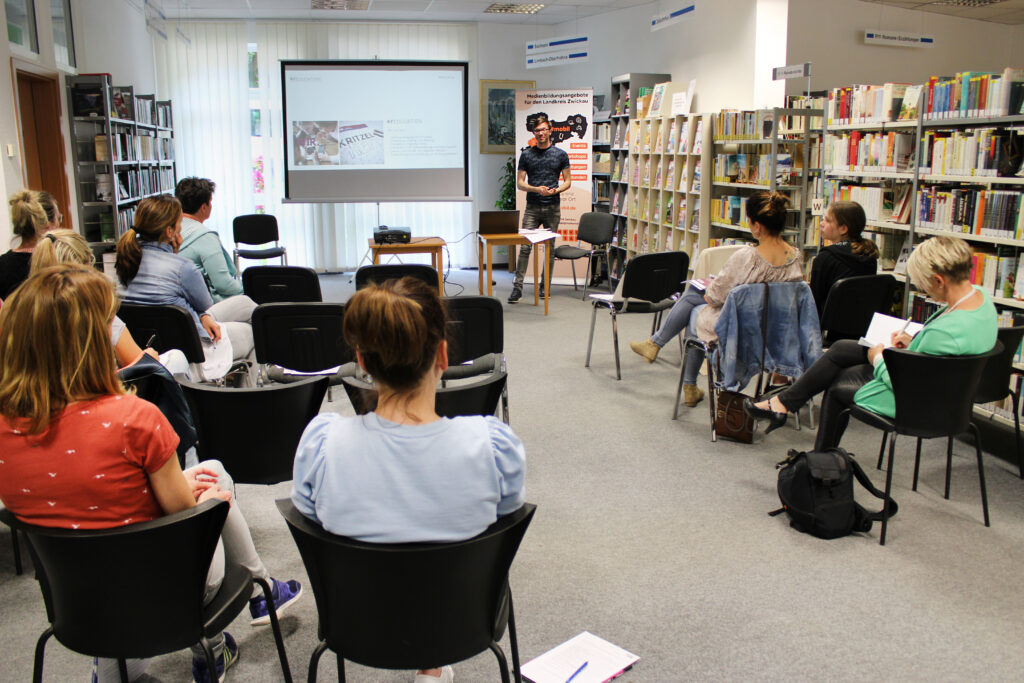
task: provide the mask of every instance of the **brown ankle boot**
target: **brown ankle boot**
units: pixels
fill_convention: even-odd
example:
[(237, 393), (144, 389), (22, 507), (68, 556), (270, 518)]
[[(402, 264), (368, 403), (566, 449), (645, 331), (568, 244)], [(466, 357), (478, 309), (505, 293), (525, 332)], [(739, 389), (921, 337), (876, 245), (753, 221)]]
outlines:
[(642, 342), (630, 341), (630, 347), (634, 352), (643, 357), (650, 363), (653, 363), (656, 359), (660, 349), (652, 340), (648, 339)]
[(695, 407), (702, 399), (705, 392), (695, 385), (683, 384), (683, 402), (689, 407)]

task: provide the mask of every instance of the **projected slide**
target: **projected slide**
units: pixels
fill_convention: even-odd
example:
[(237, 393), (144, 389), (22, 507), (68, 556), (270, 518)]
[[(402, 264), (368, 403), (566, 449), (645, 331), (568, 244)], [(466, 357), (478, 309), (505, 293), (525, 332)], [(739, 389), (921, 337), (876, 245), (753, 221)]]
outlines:
[(384, 201), (388, 200), (459, 199), (468, 196), (466, 114), (466, 65), (462, 63), (310, 62), (282, 62), (286, 135), (287, 199), (303, 201)]

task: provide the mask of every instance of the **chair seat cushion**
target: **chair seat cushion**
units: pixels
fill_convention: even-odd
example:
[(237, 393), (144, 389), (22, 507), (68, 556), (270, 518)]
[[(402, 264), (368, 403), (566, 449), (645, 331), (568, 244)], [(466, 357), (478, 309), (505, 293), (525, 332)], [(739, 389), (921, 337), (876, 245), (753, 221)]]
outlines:
[(264, 249), (236, 249), (238, 255), (244, 258), (253, 259), (278, 258), (284, 255), (287, 250), (283, 247), (275, 247)]
[(592, 252), (581, 248), (569, 245), (563, 245), (556, 247), (553, 253), (556, 258), (565, 259), (578, 259), (588, 255)]
[(879, 414), (856, 405), (852, 405), (850, 409), (851, 416), (868, 425), (881, 430), (889, 432), (895, 431), (895, 424), (894, 419)]

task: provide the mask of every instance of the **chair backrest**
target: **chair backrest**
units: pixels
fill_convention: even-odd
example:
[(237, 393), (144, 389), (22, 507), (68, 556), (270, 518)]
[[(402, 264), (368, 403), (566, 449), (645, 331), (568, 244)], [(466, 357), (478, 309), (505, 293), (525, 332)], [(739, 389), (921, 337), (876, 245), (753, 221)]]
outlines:
[(184, 467), (186, 453), (197, 442), (197, 433), (190, 409), (180, 386), (168, 370), (155, 359), (144, 354), (137, 362), (118, 371), (118, 377), (126, 387), (134, 387), (137, 396), (157, 406), (170, 424), (179, 438), (177, 450), (179, 462)]
[(221, 461), (236, 483), (273, 484), (292, 479), (293, 464), (297, 446), (304, 429), (320, 410), (329, 382), (328, 377), (311, 377), (294, 383), (266, 385), (262, 387), (241, 389), (217, 387), (179, 380), (193, 415), (198, 434), (197, 453), (200, 461), (216, 459)]
[(858, 339), (868, 330), (874, 312), (888, 313), (892, 305), (893, 295), (898, 283), (893, 276), (888, 274), (877, 274), (843, 278), (835, 282), (830, 289), (822, 313), (820, 323), (826, 342), (830, 343), (842, 339)]
[(342, 332), (344, 304), (323, 302), (319, 303), (278, 303), (262, 304), (253, 310), (252, 325), (257, 363), (272, 364), (302, 372), (317, 372), (353, 361), (354, 355), (344, 340)]
[[(507, 380), (507, 374), (502, 371), (487, 374), (473, 381), (445, 386), (437, 389), (435, 397), (435, 412), (442, 417), (472, 416), (477, 415), (487, 416), (494, 415)], [(378, 394), (374, 385), (355, 377), (344, 376), (342, 383), (356, 413), (360, 415), (373, 411), (377, 405)]]
[(1021, 342), (1024, 337), (1024, 326), (1000, 327), (997, 332), (999, 342), (1003, 345), (1001, 353), (990, 358), (984, 367), (974, 399), (974, 403), (984, 403), (1001, 400), (1010, 394), (1010, 377), (1013, 366), (1014, 357), (1021, 346)]
[(180, 349), (190, 363), (203, 363), (205, 359), (203, 348), (195, 322), (190, 313), (182, 307), (170, 305), (146, 305), (121, 302), (118, 314), (138, 343), (143, 346), (152, 338), (150, 345), (160, 353), (173, 349)]
[(237, 216), (233, 220), (233, 238), (235, 243), (254, 245), (265, 244), (271, 242), (277, 242), (279, 238), (278, 224), (275, 216), (268, 214), (249, 214)]
[(960, 356), (937, 356), (893, 348), (884, 349), (883, 356), (892, 384), (895, 401), (895, 423), (898, 433), (927, 438), (960, 434), (968, 429), (974, 400), (983, 368), (990, 358), (997, 356), (1002, 352), (1002, 344), (998, 341), (993, 349), (983, 354)]
[(496, 298), (476, 295), (455, 297), (446, 297), (445, 302), (449, 316), (448, 331), (448, 356), (450, 365), (454, 365), (480, 357), (490, 353), (503, 353), (503, 307)]
[(580, 218), (578, 228), (578, 239), (596, 246), (607, 245), (613, 239), (616, 219), (614, 215), (606, 212), (585, 212)]
[(703, 278), (717, 274), (728, 259), (734, 252), (746, 246), (738, 243), (737, 245), (727, 245), (715, 247), (708, 247), (701, 250), (693, 270), (693, 277), (697, 279)]
[(190, 509), (147, 522), (104, 530), (73, 530), (34, 526), (18, 522), (8, 510), (0, 510), (0, 519), (25, 534), (54, 634), (63, 645), (78, 653), (109, 658), (144, 658), (182, 649), (198, 642), (203, 634), (203, 599), (207, 574), (229, 507), (224, 501), (210, 500)]
[(338, 656), (368, 667), (415, 670), (429, 661), (433, 667), (460, 661), (485, 650), (503, 634), (507, 619), (503, 609), (507, 598), (509, 569), (537, 507), (529, 502), (516, 511), (502, 517), (476, 537), (463, 541), (447, 543), (370, 544), (334, 535), (300, 513), (288, 498), (276, 501), (300, 552), (315, 596), (321, 636)]
[(258, 304), (281, 302), (322, 302), (322, 296), (319, 279), (315, 271), (309, 268), (297, 266), (269, 265), (265, 266), (250, 266), (242, 272), (243, 292)]
[(686, 279), (689, 255), (681, 251), (668, 251), (635, 256), (627, 262), (621, 290), (622, 298), (639, 299), (654, 303), (659, 302), (682, 290)]
[(419, 279), (436, 290), (438, 289), (438, 273), (433, 267), (423, 264), (377, 264), (360, 267), (356, 272), (355, 279), (356, 290), (362, 289), (371, 283), (381, 284), (388, 280), (397, 279), (408, 276)]

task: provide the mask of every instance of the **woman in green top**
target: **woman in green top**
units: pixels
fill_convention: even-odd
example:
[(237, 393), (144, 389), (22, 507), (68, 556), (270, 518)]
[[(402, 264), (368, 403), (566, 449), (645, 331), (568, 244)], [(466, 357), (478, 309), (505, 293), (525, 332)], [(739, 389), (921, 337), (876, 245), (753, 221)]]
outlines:
[[(892, 334), (892, 346), (932, 355), (972, 355), (990, 351), (996, 342), (997, 314), (989, 295), (969, 282), (972, 253), (967, 243), (956, 237), (938, 236), (925, 241), (916, 247), (908, 260), (908, 273), (914, 284), (931, 298), (947, 305), (928, 319), (922, 329), (913, 337), (904, 332)], [(750, 398), (744, 401), (744, 410), (753, 417), (770, 420), (766, 433), (784, 424), (788, 413), (796, 410), (818, 393), (825, 391), (815, 449), (821, 450), (838, 445), (848, 420), (838, 417), (851, 403), (888, 417), (895, 416), (895, 402), (891, 383), (882, 354), (883, 344), (868, 348), (851, 339), (835, 342), (792, 386), (769, 399), (755, 404)]]

